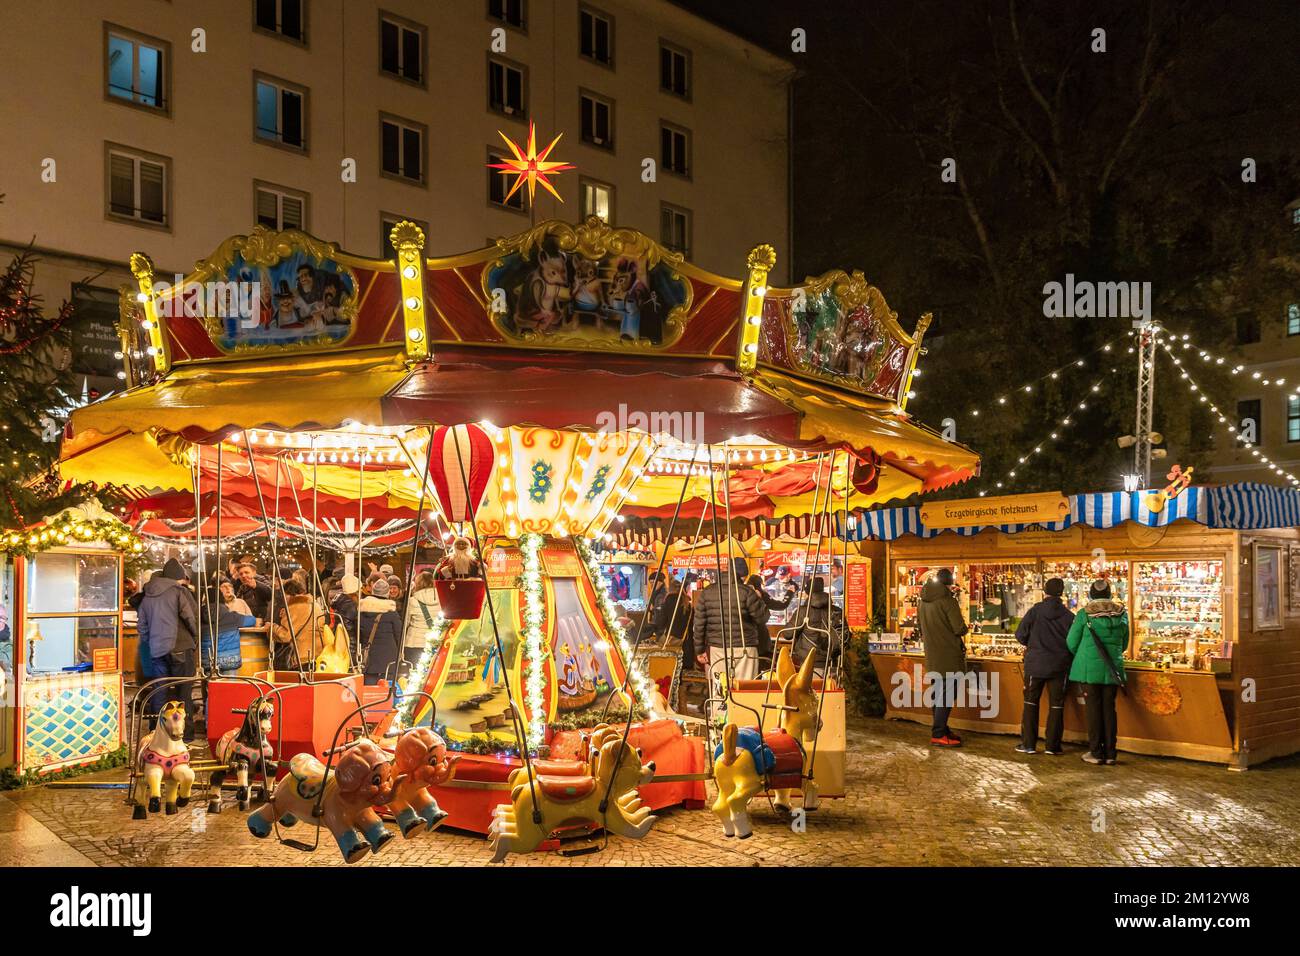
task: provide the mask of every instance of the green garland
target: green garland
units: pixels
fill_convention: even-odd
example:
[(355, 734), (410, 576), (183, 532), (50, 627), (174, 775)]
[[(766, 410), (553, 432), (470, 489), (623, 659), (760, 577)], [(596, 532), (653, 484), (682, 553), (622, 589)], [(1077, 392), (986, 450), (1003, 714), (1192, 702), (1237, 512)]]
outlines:
[(11, 529), (0, 533), (0, 550), (11, 556), (30, 557), (56, 547), (67, 545), (102, 543), (129, 554), (140, 554), (145, 549), (142, 540), (123, 523), (114, 518), (90, 520), (62, 517), (48, 525), (23, 530)]
[(127, 766), (127, 746), (123, 745), (117, 749), (88, 764), (66, 768), (56, 771), (43, 773), (36, 769), (19, 772), (11, 767), (0, 770), (0, 791), (12, 790), (62, 779), (69, 779), (95, 772)]

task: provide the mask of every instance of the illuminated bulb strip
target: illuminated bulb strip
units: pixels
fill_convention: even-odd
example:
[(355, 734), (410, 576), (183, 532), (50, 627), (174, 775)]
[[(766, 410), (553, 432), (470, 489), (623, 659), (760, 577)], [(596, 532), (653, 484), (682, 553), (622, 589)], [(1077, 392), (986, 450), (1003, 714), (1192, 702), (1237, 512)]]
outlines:
[(597, 559), (591, 543), (581, 537), (576, 537), (575, 544), (595, 589), (599, 608), (603, 616), (606, 629), (615, 639), (621, 651), (628, 676), (628, 682), (636, 699), (647, 716), (654, 716), (652, 686), (641, 670), (638, 663), (633, 660), (633, 651), (623, 627), (619, 624), (613, 602), (609, 596), (609, 584)]
[[(1037, 386), (1046, 381), (1055, 381), (1059, 379), (1061, 373), (1073, 368), (1080, 368), (1085, 366), (1085, 358), (1077, 358), (1029, 382), (1010, 390), (1005, 394), (997, 396), (996, 404), (1005, 406), (1009, 397), (1016, 393), (1033, 394)], [(1108, 353), (1112, 351), (1115, 345), (1115, 340), (1111, 340), (1089, 353), (1090, 356), (1099, 352)], [(984, 411), (979, 408), (971, 409), (969, 414), (973, 417), (977, 417)], [(921, 370), (916, 370), (913, 375), (919, 375)]]
[(416, 701), (422, 699), (411, 691), (422, 690), (442, 639), (451, 625), (451, 621), (445, 618), (440, 611), (427, 631), (425, 647), (417, 661), (413, 666), (405, 685), (407, 692), (397, 711), (394, 722), (395, 731), (399, 732), (406, 728)]
[[(1180, 379), (1186, 382), (1190, 394), (1209, 409), (1217, 418), (1220, 424), (1227, 424), (1227, 430), (1240, 443), (1241, 437), (1237, 430), (1236, 425), (1230, 422), (1224, 414), (1208, 397), (1183, 366), (1182, 361), (1165, 340), (1158, 340), (1158, 344), (1169, 354), (1176, 367), (1180, 369)], [(1241, 447), (1251, 449), (1251, 454), (1275, 474), (1285, 478), (1293, 486), (1300, 485), (1300, 479), (1279, 466), (1260, 451), (1257, 442), (1253, 444), (1245, 443)]]
[(404, 322), (404, 344), (408, 358), (425, 359), (429, 354), (427, 325), (425, 315), (424, 265), (422, 251), (425, 240), (424, 232), (413, 223), (403, 220), (395, 224), (390, 233), (390, 242), (394, 249), (400, 281)]
[(529, 665), (525, 677), (525, 692), (530, 719), (527, 731), (527, 746), (531, 752), (544, 742), (547, 717), (544, 680), (544, 662), (549, 653), (543, 633), (545, 614), (543, 591), (544, 587), (541, 558), (542, 535), (529, 533), (523, 536), (519, 542), (522, 556), (523, 630), (526, 657)]
[[(1160, 339), (1160, 344), (1175, 360), (1175, 364), (1180, 364), (1171, 341), (1184, 351), (1195, 351), (1202, 362), (1208, 365), (1224, 366), (1228, 360), (1191, 342), (1188, 334), (1178, 335), (1170, 332), (1171, 340)], [(1290, 393), (1290, 397), (1300, 397), (1300, 384), (1288, 387), (1285, 379), (1281, 377), (1275, 379), (1263, 378), (1259, 372), (1254, 372), (1249, 375), (1253, 381), (1265, 386), (1282, 388)], [(1228, 369), (1230, 374), (1237, 375), (1245, 372), (1247, 365), (1237, 364)]]

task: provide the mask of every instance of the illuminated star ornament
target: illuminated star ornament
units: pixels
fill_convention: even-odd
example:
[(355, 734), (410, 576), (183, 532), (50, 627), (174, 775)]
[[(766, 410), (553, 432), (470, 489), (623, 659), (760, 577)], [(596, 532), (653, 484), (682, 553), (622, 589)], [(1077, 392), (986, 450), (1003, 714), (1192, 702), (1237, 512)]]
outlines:
[(509, 200), (526, 181), (530, 205), (534, 202), (536, 187), (538, 183), (563, 203), (563, 200), (548, 179), (548, 175), (575, 169), (573, 165), (564, 162), (550, 161), (547, 158), (563, 134), (558, 134), (541, 153), (537, 153), (535, 123), (530, 121), (526, 152), (502, 132), (498, 132), (513, 154), (513, 158), (500, 163), (488, 164), (489, 168), (517, 174), (515, 182), (504, 199)]

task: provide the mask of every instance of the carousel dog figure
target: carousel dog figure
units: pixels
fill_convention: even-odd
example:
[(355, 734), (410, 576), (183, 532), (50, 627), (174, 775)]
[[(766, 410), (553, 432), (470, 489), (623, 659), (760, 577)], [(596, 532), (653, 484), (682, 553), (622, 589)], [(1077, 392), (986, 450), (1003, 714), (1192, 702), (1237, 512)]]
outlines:
[[(532, 852), (558, 828), (585, 824), (637, 840), (647, 835), (657, 818), (641, 802), (637, 788), (652, 781), (655, 763), (642, 764), (640, 752), (627, 743), (617, 729), (601, 726), (594, 729), (589, 748), (589, 761), (533, 761), (531, 765), (514, 771), (510, 777), (511, 803), (497, 806), (489, 832), (492, 862), (502, 862), (509, 853)], [(608, 789), (611, 803), (604, 813), (599, 807)], [(534, 787), (529, 786), (528, 775), (531, 768)], [(540, 811), (540, 821), (534, 821), (534, 809)]]
[(449, 758), (446, 743), (439, 735), (424, 727), (415, 727), (404, 732), (398, 740), (395, 749), (395, 768), (399, 776), (405, 777), (389, 807), (404, 838), (409, 838), (423, 825), (425, 833), (431, 832), (443, 823), (448, 814), (442, 810), (428, 788), (446, 783), (453, 775), (458, 756)]
[(748, 812), (749, 799), (765, 789), (776, 791), (775, 805), (788, 811), (793, 789), (803, 787), (805, 810), (815, 809), (817, 800), (815, 784), (804, 780), (807, 749), (819, 728), (818, 700), (813, 688), (814, 655), (810, 653), (796, 672), (789, 660), (789, 645), (784, 645), (776, 670), (777, 675), (788, 674), (782, 683), (781, 721), (778, 729), (761, 734), (757, 727), (740, 728), (730, 723), (724, 728), (722, 741), (714, 751), (714, 775), (719, 793), (711, 809), (722, 825), (725, 836), (745, 839), (752, 835), (752, 824)]
[(188, 748), (183, 740), (186, 720), (184, 705), (180, 701), (170, 700), (163, 704), (154, 732), (142, 745), (137, 755), (138, 781), (134, 800), (133, 820), (147, 819), (145, 797), (148, 793), (148, 812), (159, 812), (164, 782), (166, 787), (165, 814), (174, 816), (180, 807), (188, 805), (194, 777)]
[(392, 762), (379, 746), (365, 737), (345, 748), (334, 770), (327, 772), (325, 765), (311, 753), (299, 753), (288, 762), (288, 774), (275, 789), (270, 799), (248, 817), (248, 828), (256, 837), (265, 838), (271, 834), (275, 819), (284, 827), (294, 826), (301, 818), (329, 828), (346, 863), (356, 862), (368, 852), (378, 853), (395, 837), (384, 826), (374, 808), (391, 802), (404, 782), (405, 775), (394, 774)]
[(251, 779), (254, 775), (263, 776), (273, 788), (277, 770), (274, 761), (274, 749), (270, 740), (275, 707), (270, 699), (260, 698), (248, 708), (241, 726), (228, 731), (218, 740), (213, 756), (226, 767), (213, 772), (210, 782), (211, 795), (207, 812), (217, 814), (221, 812), (221, 788), (227, 774), (233, 769), (238, 785), (237, 797), (239, 810), (247, 810), (250, 802)]

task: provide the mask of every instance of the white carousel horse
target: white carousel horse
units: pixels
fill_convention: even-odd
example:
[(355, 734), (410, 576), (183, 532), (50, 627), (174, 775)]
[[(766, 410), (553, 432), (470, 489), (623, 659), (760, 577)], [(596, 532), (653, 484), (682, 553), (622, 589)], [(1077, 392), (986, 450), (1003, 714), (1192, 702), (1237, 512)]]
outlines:
[(164, 781), (166, 785), (165, 814), (170, 815), (177, 813), (178, 808), (188, 804), (194, 777), (188, 748), (183, 739), (186, 719), (184, 705), (178, 701), (171, 700), (163, 704), (154, 732), (142, 745), (137, 755), (138, 780), (134, 801), (133, 819), (146, 819), (146, 792), (148, 812), (159, 812)]

